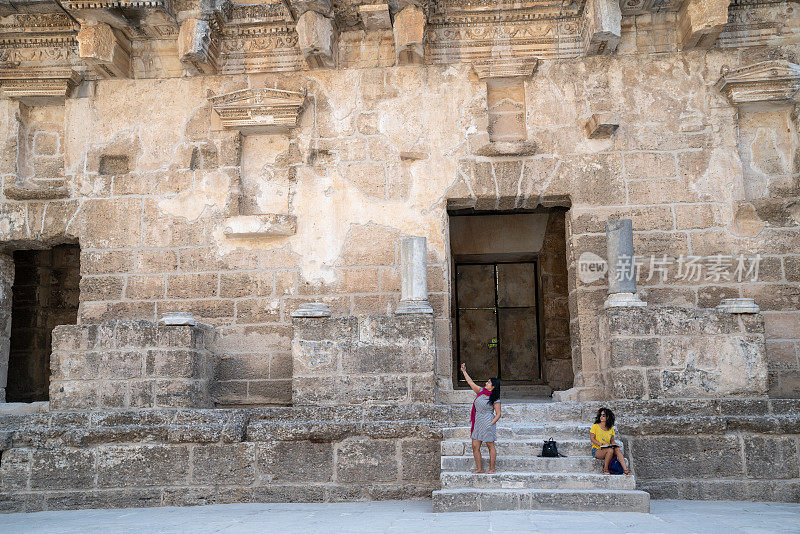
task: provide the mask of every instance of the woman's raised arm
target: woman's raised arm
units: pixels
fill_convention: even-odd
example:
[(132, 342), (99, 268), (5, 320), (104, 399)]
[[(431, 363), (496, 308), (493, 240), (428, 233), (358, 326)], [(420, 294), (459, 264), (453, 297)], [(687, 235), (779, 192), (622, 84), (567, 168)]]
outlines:
[(461, 371), (465, 378), (468, 384), (477, 395), (481, 390), (479, 386), (475, 384), (468, 374), (466, 370), (466, 364), (462, 362), (461, 367)]

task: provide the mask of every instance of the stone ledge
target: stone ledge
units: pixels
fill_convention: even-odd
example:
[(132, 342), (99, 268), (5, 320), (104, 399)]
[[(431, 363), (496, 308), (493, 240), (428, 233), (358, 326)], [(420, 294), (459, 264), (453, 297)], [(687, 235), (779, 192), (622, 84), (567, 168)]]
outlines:
[(223, 228), (223, 233), (226, 237), (233, 238), (257, 238), (280, 237), (290, 236), (295, 234), (297, 230), (297, 222), (296, 217), (284, 214), (266, 214), (262, 215), (241, 215), (227, 218), (224, 223)]

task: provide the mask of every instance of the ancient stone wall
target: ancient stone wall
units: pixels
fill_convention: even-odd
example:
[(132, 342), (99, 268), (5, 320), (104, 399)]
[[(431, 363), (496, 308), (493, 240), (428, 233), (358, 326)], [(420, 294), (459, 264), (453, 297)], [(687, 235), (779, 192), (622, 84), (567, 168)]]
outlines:
[(605, 384), (612, 398), (638, 399), (655, 398), (693, 398), (764, 395), (767, 391), (767, 364), (765, 355), (763, 318), (758, 314), (733, 314), (712, 309), (689, 309), (670, 306), (639, 308), (610, 308), (600, 318), (600, 335), (597, 345)]
[(399, 404), (416, 403), (432, 403), (434, 399), (434, 351), (433, 320), (430, 315), (396, 315), (390, 316), (293, 318), (294, 336), (292, 347), (292, 405), (343, 405), (375, 402)]
[(541, 293), (539, 315), (543, 327), (544, 347), (544, 357), (543, 372), (546, 383), (556, 390), (565, 390), (571, 387), (573, 383), (572, 352), (569, 335), (569, 322), (567, 268), (565, 214), (558, 209), (549, 215), (542, 251), (539, 255), (539, 286)]
[[(0, 417), (0, 510), (7, 512), (53, 509), (192, 505), (237, 502), (329, 502), (346, 500), (426, 498), (439, 486), (441, 429), (467, 424), (469, 412), (465, 406), (407, 405), (403, 406), (373, 406), (270, 408), (72, 412)], [(618, 415), (616, 425), (638, 483), (656, 498), (681, 498), (798, 501), (800, 484), (798, 465), (800, 438), (800, 406), (797, 400), (742, 398), (735, 399), (615, 401), (607, 405)], [(557, 423), (583, 421), (588, 429), (601, 403), (593, 402), (541, 403), (539, 420)]]
[(54, 411), (92, 411), (97, 410), (172, 407), (203, 408), (212, 406), (211, 389), (215, 360), (209, 348), (213, 331), (207, 326), (160, 326), (144, 321), (110, 321), (98, 324), (57, 326), (53, 332), (53, 351), (50, 361), (52, 373), (50, 383), (50, 409)]
[(338, 501), (425, 498), (438, 486), (440, 433), (436, 421), (443, 421), (446, 408), (408, 406), (364, 408), (355, 407), (302, 409), (166, 410), (78, 413), (58, 413), (2, 418), (0, 436), (2, 459), (0, 466), (0, 510), (8, 512), (52, 509), (169, 506), (240, 502), (334, 502)]
[(628, 452), (633, 459), (631, 467), (637, 479), (637, 486), (649, 492), (656, 499), (746, 500), (796, 502), (800, 499), (800, 431), (797, 401), (738, 398), (716, 401), (694, 401), (690, 403), (681, 400), (640, 404), (639, 408), (629, 405), (621, 405), (616, 413), (624, 413), (626, 418), (618, 427)]
[[(653, 304), (709, 308), (725, 296), (752, 296), (764, 311), (772, 395), (797, 395), (798, 358), (796, 246), (799, 226), (793, 210), (796, 188), (779, 186), (795, 180), (796, 139), (778, 128), (796, 130), (797, 117), (788, 106), (777, 111), (782, 120), (745, 119), (716, 86), (724, 67), (737, 68), (779, 56), (798, 62), (797, 45), (677, 51), (669, 14), (627, 16), (618, 55), (543, 61), (524, 83), (528, 152), (495, 156), (485, 150), (489, 141), (486, 85), (468, 64), (414, 66), (172, 78), (93, 81), (63, 103), (63, 128), (34, 135), (33, 147), (57, 143), (68, 195), (49, 199), (19, 197), (16, 167), (20, 117), (55, 117), (5, 98), (0, 104), (4, 156), (1, 239), (8, 249), (70, 238), (81, 244), (81, 322), (94, 323), (121, 317), (154, 321), (166, 311), (188, 311), (219, 330), (214, 351), (229, 365), (220, 369), (215, 397), (223, 404), (284, 404), (290, 401), (291, 312), (304, 302), (322, 300), (339, 316), (392, 313), (399, 299), (398, 248), (401, 237), (417, 234), (428, 238), (430, 300), (435, 312), (437, 385), (452, 388), (447, 209), (456, 207), (503, 211), (556, 206), (568, 208), (566, 226), (570, 328), (575, 385), (601, 387), (602, 381), (593, 341), (598, 337), (596, 317), (605, 296), (605, 282), (583, 283), (576, 277), (576, 260), (586, 250), (605, 256), (604, 222), (611, 217), (632, 217), (637, 255), (662, 257), (762, 254), (759, 280), (648, 278), (645, 269), (640, 285), (643, 298)], [(288, 133), (240, 135), (224, 128), (207, 97), (242, 89), (274, 87), (307, 93), (297, 126)], [(257, 237), (226, 234), (230, 218), (250, 214), (295, 218), (279, 233)], [(757, 190), (784, 195), (765, 212), (739, 207), (745, 196), (746, 165), (775, 187)], [(587, 116), (606, 113), (619, 115), (619, 127), (611, 138), (587, 138), (583, 125)], [(765, 225), (755, 234), (749, 221)]]

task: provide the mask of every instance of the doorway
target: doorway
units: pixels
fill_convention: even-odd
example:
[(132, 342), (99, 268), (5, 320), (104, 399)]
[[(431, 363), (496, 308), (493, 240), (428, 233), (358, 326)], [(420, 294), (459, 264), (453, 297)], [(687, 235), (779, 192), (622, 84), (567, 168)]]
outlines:
[(45, 401), (49, 399), (50, 360), (52, 331), (55, 326), (63, 324), (75, 324), (77, 320), (79, 300), (80, 262), (80, 250), (78, 245), (65, 244), (44, 250), (19, 250), (13, 252), (14, 268), (14, 282), (12, 288), (11, 328), (6, 397), (6, 402), (26, 402)]
[(455, 387), (468, 387), (458, 370), (464, 362), (473, 380), (482, 382), (491, 377), (497, 377), (506, 385), (523, 388), (519, 391), (547, 391), (551, 388), (565, 389), (571, 386), (573, 376), (569, 331), (565, 221), (565, 209), (540, 209), (518, 213), (477, 212), (469, 211), (449, 212), (452, 284), (451, 299)]

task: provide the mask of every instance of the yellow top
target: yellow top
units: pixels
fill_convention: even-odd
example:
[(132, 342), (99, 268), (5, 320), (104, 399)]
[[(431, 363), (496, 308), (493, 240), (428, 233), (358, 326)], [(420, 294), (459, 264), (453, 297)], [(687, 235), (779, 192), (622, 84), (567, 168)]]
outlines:
[[(615, 431), (613, 426), (608, 430), (603, 430), (599, 424), (596, 423), (591, 426), (590, 433), (595, 435), (594, 439), (601, 444), (606, 445), (610, 443), (612, 437), (615, 436)], [(598, 446), (593, 443), (592, 442), (592, 448), (597, 450)]]

